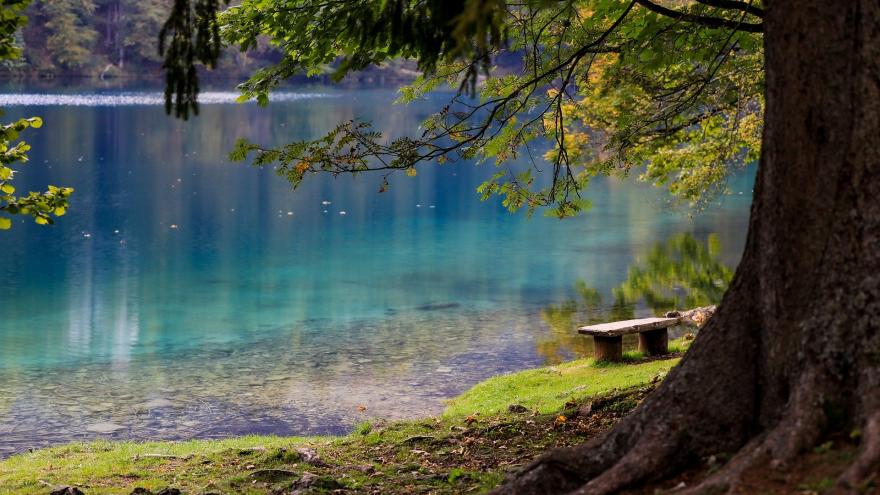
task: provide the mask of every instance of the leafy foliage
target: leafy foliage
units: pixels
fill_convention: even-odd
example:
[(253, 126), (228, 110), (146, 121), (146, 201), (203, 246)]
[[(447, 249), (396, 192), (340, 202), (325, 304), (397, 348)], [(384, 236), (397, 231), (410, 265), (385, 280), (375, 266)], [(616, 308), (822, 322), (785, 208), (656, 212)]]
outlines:
[(26, 23), (27, 19), (23, 14), (28, 5), (31, 0), (5, 0), (0, 11), (0, 60), (7, 60), (20, 56), (20, 47), (15, 37), (15, 33)]
[[(33, 217), (36, 223), (43, 225), (54, 223), (53, 216), (58, 217), (65, 215), (68, 205), (68, 198), (74, 189), (67, 187), (48, 186), (48, 190), (44, 192), (30, 192), (25, 196), (15, 196), (16, 189), (13, 184), (14, 177), (16, 173), (13, 164), (26, 162), (30, 146), (22, 141), (12, 142), (19, 138), (19, 133), (28, 128), (39, 128), (42, 124), (41, 119), (34, 117), (17, 121), (0, 127), (0, 211), (13, 215), (18, 214), (29, 215)], [(12, 223), (9, 217), (0, 216), (0, 229), (5, 230), (10, 228)]]
[(164, 54), (166, 75), (166, 109), (182, 119), (198, 111), (198, 64), (214, 68), (221, 52), (219, 25), (224, 25), (223, 38), (227, 43), (238, 46), (244, 51), (257, 47), (261, 39), (267, 36), (285, 53), (280, 62), (258, 71), (241, 88), (246, 98), (253, 97), (265, 105), (268, 92), (286, 78), (303, 73), (316, 74), (341, 57), (333, 75), (337, 80), (352, 71), (399, 57), (417, 59), (420, 70), (431, 71), (441, 61), (468, 58), (472, 60), (462, 87), (466, 84), (472, 91), (476, 82), (478, 66), (488, 73), (490, 48), (501, 43), (504, 38), (503, 23), (504, 2), (500, 0), (357, 1), (321, 0), (312, 2), (248, 0), (224, 13), (223, 20), (218, 20), (217, 14), (220, 4), (219, 0), (176, 0), (160, 35), (160, 51)]
[(267, 93), (285, 79), (301, 73), (313, 73), (339, 59), (332, 76), (338, 80), (351, 71), (382, 63), (395, 58), (411, 58), (417, 60), (419, 69), (432, 73), (438, 64), (463, 59), (470, 60), (461, 83), (472, 90), (480, 68), (488, 73), (491, 49), (499, 45), (506, 36), (504, 20), (505, 2), (498, 0), (356, 1), (321, 0), (317, 1), (281, 1), (245, 0), (241, 5), (229, 9), (221, 18), (224, 40), (245, 50), (253, 48), (261, 36), (268, 36), (286, 53), (281, 62), (258, 72), (240, 87), (245, 96), (264, 100)]
[[(31, 215), (38, 224), (54, 224), (54, 217), (65, 215), (68, 205), (68, 200), (73, 188), (51, 186), (44, 192), (30, 192), (25, 195), (16, 195), (14, 180), (16, 172), (16, 165), (28, 161), (27, 153), (31, 147), (23, 141), (19, 141), (19, 133), (29, 128), (38, 128), (42, 126), (42, 120), (37, 117), (20, 120), (0, 126), (0, 211), (10, 215)], [(14, 58), (20, 54), (20, 50), (15, 43), (15, 33), (26, 21), (23, 12), (29, 0), (7, 0), (0, 12), (0, 60)], [(0, 216), (0, 231), (11, 228), (12, 220), (7, 216)]]
[[(675, 1), (675, 9), (645, 0), (528, 1), (520, 3), (479, 0), (439, 3), (418, 1), (354, 2), (287, 0), (247, 0), (220, 16), (223, 39), (246, 50), (265, 35), (286, 54), (280, 63), (259, 71), (241, 87), (243, 96), (267, 104), (269, 91), (291, 75), (316, 70), (341, 58), (336, 75), (395, 57), (414, 57), (425, 74), (402, 92), (401, 101), (410, 101), (446, 84), (460, 89), (451, 102), (423, 123), (421, 135), (390, 139), (366, 122), (345, 122), (321, 139), (270, 149), (241, 141), (232, 156), (241, 160), (253, 151), (258, 166), (280, 161), (282, 173), (296, 186), (308, 175), (321, 172), (334, 174), (384, 170), (386, 180), (396, 170), (412, 175), (416, 166), (459, 159), (493, 160), (500, 170), (478, 189), (484, 198), (499, 195), (510, 210), (550, 207), (549, 213), (562, 217), (575, 214), (590, 207), (581, 194), (595, 175), (624, 175), (639, 169), (641, 178), (665, 186), (681, 200), (698, 205), (722, 190), (730, 171), (754, 161), (758, 153), (762, 118), (762, 71), (761, 8), (743, 1)], [(503, 53), (521, 54), (522, 64), (517, 73), (490, 75), (476, 87), (476, 70)], [(508, 166), (519, 158), (526, 166)], [(543, 151), (544, 161), (534, 158)]]
[(170, 15), (160, 31), (159, 38), (159, 51), (166, 58), (163, 67), (166, 72), (166, 86), (165, 91), (166, 111), (170, 113), (173, 109), (177, 117), (188, 118), (189, 114), (198, 112), (197, 98), (199, 85), (195, 62), (200, 62), (212, 68), (217, 64), (221, 51), (217, 11), (221, 2), (216, 0), (174, 0)]

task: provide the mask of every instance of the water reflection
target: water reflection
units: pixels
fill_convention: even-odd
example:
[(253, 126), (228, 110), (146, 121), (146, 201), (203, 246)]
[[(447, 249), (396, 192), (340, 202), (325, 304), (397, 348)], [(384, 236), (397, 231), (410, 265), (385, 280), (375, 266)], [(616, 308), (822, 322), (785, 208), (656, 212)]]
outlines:
[[(576, 326), (635, 318), (637, 310), (657, 317), (673, 309), (682, 310), (719, 303), (733, 276), (733, 269), (721, 260), (721, 244), (717, 234), (709, 234), (704, 243), (689, 233), (674, 236), (665, 242), (657, 242), (644, 257), (639, 257), (628, 270), (626, 279), (611, 291), (611, 301), (605, 303), (599, 290), (590, 287), (581, 279), (574, 284), (577, 297), (556, 305), (549, 305), (541, 310), (541, 316), (552, 331), (551, 336), (536, 340), (537, 351), (549, 363), (556, 363), (575, 357), (592, 355), (592, 340), (576, 334)], [(635, 339), (627, 339), (628, 347), (634, 347)]]

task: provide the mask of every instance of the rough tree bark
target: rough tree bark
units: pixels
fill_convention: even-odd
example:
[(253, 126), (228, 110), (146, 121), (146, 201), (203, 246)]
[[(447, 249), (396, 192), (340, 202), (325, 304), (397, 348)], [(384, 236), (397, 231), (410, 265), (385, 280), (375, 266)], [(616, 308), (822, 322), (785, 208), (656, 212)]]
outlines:
[(781, 469), (832, 431), (862, 431), (858, 454), (838, 481), (837, 489), (847, 492), (877, 473), (880, 462), (880, 3), (875, 0), (832, 2), (825, 0), (769, 0), (765, 1), (766, 113), (763, 144), (745, 251), (735, 277), (716, 314), (708, 322), (685, 357), (641, 407), (606, 434), (583, 445), (547, 453), (507, 481), (496, 493), (562, 493), (605, 494), (668, 476), (713, 454), (733, 454), (723, 467), (689, 492), (733, 493), (744, 470), (763, 462)]

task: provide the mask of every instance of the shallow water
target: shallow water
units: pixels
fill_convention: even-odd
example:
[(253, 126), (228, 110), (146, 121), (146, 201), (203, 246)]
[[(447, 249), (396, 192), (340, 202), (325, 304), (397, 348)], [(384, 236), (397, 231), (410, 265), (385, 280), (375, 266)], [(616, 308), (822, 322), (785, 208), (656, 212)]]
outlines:
[[(494, 170), (491, 165), (456, 164), (422, 169), (416, 178), (393, 177), (389, 193), (377, 194), (378, 177), (315, 178), (295, 192), (273, 172), (227, 162), (226, 153), (240, 135), (268, 144), (318, 135), (340, 121), (360, 116), (396, 134), (415, 131), (420, 120), (444, 101), (442, 96), (407, 107), (391, 107), (395, 91), (301, 88), (265, 107), (232, 104), (224, 93), (211, 93), (199, 117), (184, 123), (166, 118), (155, 93), (145, 90), (92, 92), (46, 91), (50, 96), (11, 94), (0, 96), (9, 117), (42, 115), (46, 125), (25, 135), (35, 149), (17, 181), (19, 191), (52, 183), (76, 188), (70, 213), (52, 228), (39, 228), (23, 218), (0, 241), (0, 456), (30, 448), (98, 437), (147, 439), (209, 437), (248, 433), (309, 434), (342, 432), (368, 417), (400, 418), (440, 413), (444, 400), (490, 375), (544, 364), (540, 347), (555, 338), (540, 309), (573, 297), (578, 279), (606, 294), (626, 277), (627, 269), (655, 244), (687, 232), (702, 240), (714, 233), (722, 246), (719, 259), (734, 266), (743, 246), (751, 187), (749, 175), (732, 180), (733, 195), (693, 217), (670, 207), (664, 194), (632, 181), (597, 179), (587, 194), (595, 206), (589, 214), (565, 221), (507, 213), (495, 200), (481, 202), (473, 189)], [(571, 358), (585, 349), (562, 349)], [(637, 315), (651, 312), (637, 305)]]

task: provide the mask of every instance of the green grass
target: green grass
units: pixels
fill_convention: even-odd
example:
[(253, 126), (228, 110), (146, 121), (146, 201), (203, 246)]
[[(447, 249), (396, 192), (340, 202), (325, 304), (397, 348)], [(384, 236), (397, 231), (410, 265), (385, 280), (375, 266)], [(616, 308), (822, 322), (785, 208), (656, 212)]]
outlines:
[(655, 360), (636, 364), (623, 363), (597, 363), (592, 359), (582, 359), (555, 366), (535, 369), (490, 378), (450, 401), (443, 416), (452, 417), (479, 414), (497, 414), (506, 412), (509, 405), (518, 404), (531, 410), (546, 414), (562, 409), (567, 402), (605, 394), (611, 391), (649, 382), (656, 376), (663, 375), (677, 363), (678, 359)]
[[(45, 488), (49, 485), (63, 484), (87, 486), (96, 480), (112, 481), (137, 480), (137, 486), (160, 489), (169, 485), (168, 473), (174, 470), (174, 466), (184, 464), (196, 455), (207, 459), (231, 452), (248, 450), (256, 447), (269, 449), (307, 443), (318, 439), (244, 436), (219, 440), (199, 440), (180, 442), (120, 442), (100, 441), (67, 445), (15, 456), (0, 462), (0, 493), (35, 493), (37, 488)], [(190, 480), (197, 482), (202, 472), (190, 472), (181, 470), (171, 476), (180, 485), (194, 487)]]
[[(663, 375), (679, 361), (673, 358), (638, 362), (639, 356), (629, 355), (624, 363), (599, 363), (587, 359), (490, 378), (451, 401), (441, 417), (390, 423), (379, 422), (360, 424), (351, 435), (340, 437), (289, 438), (260, 436), (179, 442), (94, 442), (69, 445), (22, 454), (0, 461), (0, 494), (48, 493), (53, 486), (76, 485), (88, 495), (108, 493), (127, 494), (136, 486), (156, 491), (169, 486), (178, 487), (186, 493), (271, 493), (281, 490), (291, 491), (306, 470), (321, 477), (308, 489), (319, 494), (344, 486), (348, 493), (443, 493), (480, 492), (500, 482), (505, 471), (552, 447), (580, 442), (608, 427), (638, 402), (630, 397), (596, 418), (559, 425), (556, 416), (566, 406), (614, 391), (648, 385)], [(286, 469), (288, 479), (262, 482), (253, 473), (268, 469)], [(328, 465), (309, 465), (296, 450), (305, 447), (316, 450)], [(539, 414), (509, 414), (508, 405), (519, 404)]]

